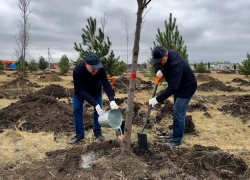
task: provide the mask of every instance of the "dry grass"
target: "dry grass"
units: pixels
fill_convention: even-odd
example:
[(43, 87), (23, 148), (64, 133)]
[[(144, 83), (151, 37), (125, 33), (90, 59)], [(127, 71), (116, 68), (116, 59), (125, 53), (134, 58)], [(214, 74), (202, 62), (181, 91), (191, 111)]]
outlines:
[(46, 157), (45, 152), (61, 149), (65, 149), (66, 145), (66, 141), (67, 137), (61, 135), (57, 142), (54, 141), (54, 134), (44, 133), (43, 132), (39, 133), (24, 132), (12, 130), (6, 130), (4, 133), (0, 134), (0, 155), (1, 159), (0, 164), (0, 168), (4, 168), (5, 166), (12, 165), (18, 165), (29, 164), (35, 161), (44, 159)]
[[(190, 147), (196, 144), (199, 144), (205, 146), (216, 146), (231, 153), (237, 154), (245, 159), (250, 165), (250, 139), (249, 141), (250, 128), (248, 128), (249, 122), (247, 124), (243, 124), (241, 119), (233, 117), (228, 114), (224, 114), (216, 109), (226, 103), (224, 102), (217, 102), (216, 105), (210, 104), (204, 104), (208, 107), (208, 111), (212, 116), (212, 118), (207, 118), (203, 116), (203, 112), (198, 112), (188, 113), (188, 115), (192, 115), (192, 118), (198, 132), (198, 136), (191, 135), (187, 135), (184, 137), (182, 146)], [(70, 145), (67, 144), (70, 139), (70, 137), (60, 136), (59, 142), (54, 142), (54, 134), (38, 133), (34, 134), (29, 132), (23, 132), (10, 130), (6, 130), (4, 133), (0, 134), (0, 155), (1, 159), (0, 164), (0, 168), (6, 165), (13, 164), (21, 164), (28, 163), (45, 158), (45, 152), (65, 148)], [(249, 92), (223, 92), (221, 91), (207, 92), (198, 91), (195, 93), (201, 97), (224, 95), (228, 96), (249, 94), (250, 87), (241, 87)], [(30, 81), (39, 83), (41, 85), (58, 84), (66, 88), (73, 88), (73, 84), (71, 82), (73, 76), (59, 76), (65, 81), (57, 82), (50, 82), (46, 83), (38, 81), (37, 77), (30, 76)], [(240, 78), (244, 79), (244, 76), (234, 75), (210, 75), (213, 77), (221, 81), (227, 85), (231, 85), (237, 87), (238, 83), (231, 82), (235, 78)], [(143, 104), (149, 100), (152, 97), (153, 89), (152, 92), (135, 92), (135, 101), (139, 102)], [(107, 128), (103, 128), (103, 134), (107, 140), (111, 140), (116, 139), (114, 130)], [(137, 142), (137, 134), (142, 128), (134, 126), (132, 130), (131, 141), (135, 143)], [(156, 132), (151, 130), (146, 130), (148, 141), (151, 142), (155, 141), (157, 137), (155, 136)], [(96, 141), (91, 130), (86, 133), (86, 143), (90, 143)], [(1, 99), (0, 109), (7, 106), (11, 103), (16, 101)], [(161, 82), (157, 91), (157, 93), (166, 88), (166, 82)], [(120, 94), (116, 93), (116, 97), (119, 98), (128, 97), (128, 94)], [(0, 83), (3, 81), (9, 80), (12, 78), (6, 79), (4, 75), (0, 75)], [(144, 80), (150, 80), (139, 73), (138, 76)], [(146, 106), (142, 105), (143, 110), (147, 110)], [(171, 96), (168, 100), (173, 102), (173, 98)], [(153, 117), (157, 111), (152, 111), (152, 115)], [(191, 100), (191, 103), (196, 103), (196, 100)], [(104, 99), (107, 99), (107, 97), (104, 92)], [(73, 128), (71, 133), (74, 133)]]

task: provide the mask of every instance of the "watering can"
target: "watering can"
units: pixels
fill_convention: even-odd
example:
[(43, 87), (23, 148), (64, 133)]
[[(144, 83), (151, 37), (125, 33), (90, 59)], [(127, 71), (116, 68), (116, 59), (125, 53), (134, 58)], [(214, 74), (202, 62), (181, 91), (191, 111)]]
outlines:
[(99, 115), (98, 121), (100, 125), (100, 126), (104, 127), (113, 128), (115, 130), (119, 140), (122, 140), (124, 138), (124, 134), (123, 136), (121, 128), (122, 120), (122, 114), (120, 110), (118, 109), (113, 109), (115, 110), (110, 110)]

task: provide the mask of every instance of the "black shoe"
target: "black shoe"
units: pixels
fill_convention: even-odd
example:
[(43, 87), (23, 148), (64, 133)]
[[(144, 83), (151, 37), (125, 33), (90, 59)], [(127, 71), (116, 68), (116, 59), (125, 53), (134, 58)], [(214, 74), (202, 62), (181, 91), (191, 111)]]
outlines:
[(163, 144), (169, 147), (173, 147), (178, 146), (182, 143), (177, 143), (170, 141), (172, 142), (165, 143)]
[(172, 139), (173, 135), (172, 137), (172, 133), (171, 135), (164, 136), (164, 139), (169, 140), (167, 139)]
[(84, 136), (81, 136), (77, 135), (71, 140), (70, 144), (72, 144), (79, 143), (79, 142), (84, 140)]
[(101, 132), (96, 133), (94, 134), (95, 138), (96, 138), (100, 141), (104, 141), (105, 139), (103, 135), (102, 136)]

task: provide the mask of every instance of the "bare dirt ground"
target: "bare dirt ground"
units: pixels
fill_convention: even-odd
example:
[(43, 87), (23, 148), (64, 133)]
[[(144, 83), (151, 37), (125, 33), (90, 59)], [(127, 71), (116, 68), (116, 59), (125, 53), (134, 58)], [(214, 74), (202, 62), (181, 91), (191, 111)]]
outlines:
[[(152, 110), (145, 132), (147, 133), (150, 152), (145, 154), (137, 151), (137, 133), (145, 120), (148, 109), (148, 101), (151, 97), (154, 86), (154, 80), (146, 77), (139, 73), (136, 85), (135, 101), (133, 122), (131, 154), (125, 155), (121, 153), (120, 143), (116, 138), (113, 129), (103, 128), (103, 133), (106, 138), (105, 142), (97, 142), (93, 137), (93, 107), (84, 103), (84, 122), (86, 133), (85, 141), (77, 145), (69, 145), (68, 143), (74, 134), (72, 103), (73, 87), (71, 73), (63, 75), (54, 70), (52, 71), (40, 72), (28, 75), (25, 80), (25, 92), (19, 82), (18, 73), (6, 71), (0, 75), (0, 132), (0, 179), (250, 179), (249, 167), (250, 163), (250, 143), (249, 139), (250, 127), (250, 97), (250, 87), (238, 84), (249, 80), (242, 76), (234, 76), (231, 71), (228, 75), (218, 74), (197, 74), (199, 87), (190, 104), (186, 118), (186, 130), (182, 145), (175, 148), (164, 147), (164, 135), (171, 133), (172, 129), (173, 109), (173, 98), (170, 98)], [(129, 80), (126, 76), (116, 77), (115, 91), (117, 99), (116, 99), (125, 119), (126, 113), (127, 93)], [(109, 110), (109, 101), (104, 94), (103, 106), (105, 111)], [(162, 82), (159, 87), (158, 93), (166, 88), (166, 83)], [(45, 82), (41, 80), (46, 78), (42, 75), (49, 77)]]

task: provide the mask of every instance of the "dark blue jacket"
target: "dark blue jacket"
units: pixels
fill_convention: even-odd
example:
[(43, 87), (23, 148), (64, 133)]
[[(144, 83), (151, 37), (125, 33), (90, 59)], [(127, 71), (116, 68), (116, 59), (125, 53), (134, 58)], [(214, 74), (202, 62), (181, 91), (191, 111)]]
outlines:
[(159, 67), (156, 63), (154, 66), (156, 71), (161, 70), (163, 74), (165, 79), (168, 83), (168, 86), (165, 91), (155, 98), (158, 102), (162, 102), (172, 95), (173, 95), (178, 98), (184, 98), (182, 99), (190, 98), (195, 92), (197, 88), (197, 81), (193, 72), (188, 64), (184, 58), (177, 52), (173, 50), (168, 50), (168, 57), (167, 62), (163, 67)]
[(108, 97), (110, 101), (114, 100), (114, 95), (110, 84), (107, 78), (106, 72), (105, 72), (104, 68), (100, 68), (97, 74), (93, 75), (88, 71), (85, 65), (85, 62), (83, 62), (78, 65), (75, 68), (73, 72), (74, 87), (74, 91), (75, 95), (76, 95), (84, 100), (85, 100), (90, 104), (94, 106), (98, 105), (98, 103), (91, 97), (100, 95), (103, 85), (104, 90)]

